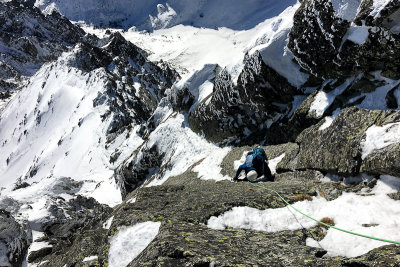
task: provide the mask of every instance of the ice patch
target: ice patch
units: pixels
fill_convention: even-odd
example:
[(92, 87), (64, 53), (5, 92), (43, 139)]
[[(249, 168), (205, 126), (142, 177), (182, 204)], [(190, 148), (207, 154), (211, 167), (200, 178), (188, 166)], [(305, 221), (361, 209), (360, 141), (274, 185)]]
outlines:
[(361, 142), (362, 154), (362, 158), (363, 160), (371, 153), (375, 150), (381, 149), (390, 145), (396, 143), (400, 142), (400, 123), (392, 123), (382, 126), (378, 126), (374, 125), (369, 128), (366, 132), (366, 136), (365, 140)]
[(133, 226), (121, 228), (116, 235), (113, 236), (110, 241), (109, 258), (109, 267), (115, 267), (126, 266), (138, 256), (153, 240), (157, 235), (162, 222), (152, 222), (151, 221), (147, 222), (139, 223)]

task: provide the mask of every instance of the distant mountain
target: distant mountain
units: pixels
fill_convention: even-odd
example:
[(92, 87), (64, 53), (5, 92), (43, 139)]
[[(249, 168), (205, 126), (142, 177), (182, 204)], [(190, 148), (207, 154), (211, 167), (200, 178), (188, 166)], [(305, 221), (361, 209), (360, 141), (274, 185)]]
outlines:
[(171, 27), (180, 24), (211, 28), (226, 27), (238, 30), (243, 30), (252, 28), (264, 20), (278, 15), (288, 6), (295, 4), (296, 0), (285, 0), (281, 1), (265, 0), (251, 0), (247, 1), (233, 0), (171, 0), (167, 1), (143, 0), (138, 1), (120, 0), (91, 1), (71, 0), (66, 1), (50, 0), (37, 0), (34, 5), (47, 12), (52, 9), (56, 9), (62, 14), (74, 21), (82, 21), (96, 26), (105, 27), (129, 28), (133, 26), (140, 30), (153, 30)]

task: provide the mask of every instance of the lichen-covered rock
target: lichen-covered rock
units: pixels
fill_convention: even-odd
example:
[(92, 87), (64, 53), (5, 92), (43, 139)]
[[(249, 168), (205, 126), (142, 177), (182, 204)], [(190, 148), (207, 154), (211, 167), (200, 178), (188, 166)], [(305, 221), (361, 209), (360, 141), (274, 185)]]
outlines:
[(299, 148), (298, 144), (294, 143), (284, 143), (286, 144), (271, 146), (267, 146), (266, 145), (265, 150), (270, 160), (277, 157), (281, 156), (282, 154), (286, 154), (278, 164), (276, 168), (276, 172), (278, 173), (288, 171), (294, 171), (296, 166), (297, 155), (299, 151)]
[(363, 172), (379, 175), (384, 174), (392, 175), (393, 176), (400, 177), (400, 143), (395, 143), (384, 148), (374, 151), (365, 158), (362, 163), (360, 171)]
[(394, 267), (399, 265), (400, 259), (400, 246), (396, 245), (386, 245), (388, 246), (381, 247), (373, 250), (364, 255), (353, 259), (347, 260), (344, 266), (387, 266)]
[(28, 234), (28, 230), (26, 226), (22, 226), (16, 222), (13, 216), (8, 212), (4, 210), (0, 210), (0, 266), (21, 266), (25, 256), (26, 252), (31, 241)]
[[(317, 229), (289, 231), (270, 233), (238, 229), (212, 230), (205, 225), (211, 216), (217, 216), (237, 206), (245, 206), (262, 209), (283, 207), (287, 205), (274, 195), (247, 183), (234, 183), (227, 181), (201, 181), (193, 171), (189, 170), (183, 174), (169, 179), (161, 186), (137, 188), (134, 193), (136, 200), (126, 202), (116, 207), (112, 213), (113, 219), (110, 230), (97, 226), (85, 230), (68, 244), (61, 240), (56, 241), (51, 254), (42, 258), (43, 266), (85, 266), (82, 260), (89, 256), (99, 256), (95, 263), (105, 267), (108, 258), (109, 240), (121, 227), (134, 225), (141, 222), (152, 221), (162, 222), (158, 235), (128, 266), (208, 266), (212, 263), (216, 266), (297, 266), (307, 264), (307, 266), (345, 266), (350, 262), (358, 262), (364, 266), (372, 266), (379, 261), (390, 265), (394, 262), (391, 257), (397, 252), (397, 246), (388, 246), (376, 249), (361, 257), (350, 259), (339, 257), (325, 257), (326, 251), (306, 246), (306, 238), (323, 234)], [(337, 198), (343, 192), (360, 192), (364, 185), (350, 186), (329, 183), (323, 184), (317, 182), (322, 175), (319, 171), (305, 171), (301, 172), (289, 172), (277, 175), (276, 183), (259, 183), (283, 194), (289, 202), (293, 203), (296, 195), (303, 194), (314, 196), (318, 194), (330, 200)], [(375, 255), (380, 255), (378, 259)]]
[(385, 122), (385, 119), (390, 117), (395, 112), (391, 111), (363, 110), (356, 107), (344, 109), (329, 127), (323, 130), (318, 130), (322, 122), (303, 131), (298, 137), (296, 141), (300, 146), (300, 150), (298, 155), (296, 169), (313, 169), (320, 170), (325, 172), (339, 174), (345, 176), (357, 175), (359, 173), (361, 164), (361, 148), (360, 144), (364, 137), (366, 130), (371, 126), (375, 124)]
[(319, 181), (320, 179), (324, 177), (324, 176), (321, 172), (313, 170), (310, 170), (306, 171), (300, 171), (288, 172), (278, 173), (275, 177), (274, 181), (276, 182), (289, 184), (302, 183), (307, 183)]

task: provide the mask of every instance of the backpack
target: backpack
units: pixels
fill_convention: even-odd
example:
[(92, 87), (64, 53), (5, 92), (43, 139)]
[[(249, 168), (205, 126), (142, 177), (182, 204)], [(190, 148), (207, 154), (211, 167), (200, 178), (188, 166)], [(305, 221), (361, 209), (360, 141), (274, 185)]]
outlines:
[(260, 160), (264, 161), (266, 158), (266, 153), (264, 149), (259, 147), (260, 148), (257, 148), (253, 149), (253, 152), (254, 158), (258, 158)]
[[(259, 175), (262, 175), (264, 172), (264, 162), (267, 158), (266, 154), (263, 148), (254, 148), (252, 152), (252, 162), (251, 167), (252, 167), (256, 170)], [(247, 163), (247, 157), (246, 159), (246, 165)]]

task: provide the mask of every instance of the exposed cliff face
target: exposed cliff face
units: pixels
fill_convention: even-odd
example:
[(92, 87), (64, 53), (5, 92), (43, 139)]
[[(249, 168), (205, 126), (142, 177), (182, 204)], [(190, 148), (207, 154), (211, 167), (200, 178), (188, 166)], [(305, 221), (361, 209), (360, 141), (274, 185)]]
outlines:
[(234, 143), (239, 141), (252, 133), (262, 131), (279, 118), (286, 115), (290, 112), (294, 94), (299, 93), (285, 78), (281, 76), (273, 69), (265, 64), (259, 52), (255, 52), (253, 55), (245, 57), (243, 70), (239, 76), (236, 85), (232, 80), (229, 74), (226, 70), (222, 70), (215, 79), (213, 93), (209, 98), (200, 103), (189, 117), (190, 126), (194, 131), (204, 134), (206, 138), (214, 142), (221, 142), (226, 141)]
[(8, 212), (4, 210), (0, 210), (0, 265), (5, 266), (21, 266), (23, 260), (29, 246), (31, 242), (29, 231), (31, 229), (24, 229), (21, 225), (17, 223), (12, 215)]
[[(391, 0), (378, 14), (372, 10), (373, 1), (365, 0), (360, 4), (356, 1), (347, 1), (347, 8), (334, 1), (324, 0), (326, 1), (303, 1), (294, 18), (294, 24), (290, 34), (288, 46), (294, 54), (298, 63), (306, 70), (316, 76), (325, 79), (350, 76), (373, 71), (382, 71), (383, 76), (394, 79), (399, 79), (398, 73), (400, 41), (398, 32), (392, 30), (392, 25), (387, 21), (393, 21), (390, 16), (398, 12), (399, 4)], [(361, 8), (358, 14), (358, 4)]]

